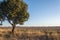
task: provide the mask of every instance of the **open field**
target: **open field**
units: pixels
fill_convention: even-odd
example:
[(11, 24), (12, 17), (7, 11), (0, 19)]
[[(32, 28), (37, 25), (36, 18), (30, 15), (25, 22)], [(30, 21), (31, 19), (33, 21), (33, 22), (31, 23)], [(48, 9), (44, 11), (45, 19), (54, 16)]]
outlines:
[(0, 40), (60, 40), (60, 27), (17, 27), (16, 26), (15, 31), (13, 36), (11, 33), (12, 28), (10, 27), (0, 27)]

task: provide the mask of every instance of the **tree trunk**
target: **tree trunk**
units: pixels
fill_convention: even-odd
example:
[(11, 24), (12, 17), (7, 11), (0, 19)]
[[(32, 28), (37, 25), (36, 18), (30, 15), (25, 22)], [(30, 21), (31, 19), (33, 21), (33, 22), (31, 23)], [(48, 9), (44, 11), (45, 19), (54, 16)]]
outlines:
[(12, 26), (12, 32), (14, 35), (14, 30), (16, 26), (16, 24), (15, 24), (13, 25)]

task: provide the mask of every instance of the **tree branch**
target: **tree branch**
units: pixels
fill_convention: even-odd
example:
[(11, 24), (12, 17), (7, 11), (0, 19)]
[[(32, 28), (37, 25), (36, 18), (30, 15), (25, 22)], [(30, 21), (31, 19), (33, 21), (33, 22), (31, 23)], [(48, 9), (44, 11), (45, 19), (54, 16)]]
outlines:
[(12, 25), (14, 24), (12, 23), (11, 23), (8, 19), (8, 22)]

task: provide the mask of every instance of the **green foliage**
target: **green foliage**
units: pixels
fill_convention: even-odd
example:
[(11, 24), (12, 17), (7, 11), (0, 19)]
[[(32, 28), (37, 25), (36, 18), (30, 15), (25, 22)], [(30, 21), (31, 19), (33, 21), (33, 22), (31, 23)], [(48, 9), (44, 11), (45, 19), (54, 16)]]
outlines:
[(18, 24), (22, 24), (26, 21), (28, 20), (29, 16), (29, 14), (27, 10), (28, 8), (28, 6), (24, 1), (20, 0), (6, 0), (8, 1), (4, 1), (0, 3), (0, 20), (3, 19), (3, 20), (7, 20), (10, 24), (15, 24), (13, 23)]
[(4, 1), (0, 3), (0, 19), (1, 23), (6, 20), (13, 26), (12, 31), (13, 34), (16, 24), (21, 24), (21, 25), (26, 21), (29, 19), (29, 14), (27, 10), (28, 9), (28, 5), (22, 0), (4, 0)]

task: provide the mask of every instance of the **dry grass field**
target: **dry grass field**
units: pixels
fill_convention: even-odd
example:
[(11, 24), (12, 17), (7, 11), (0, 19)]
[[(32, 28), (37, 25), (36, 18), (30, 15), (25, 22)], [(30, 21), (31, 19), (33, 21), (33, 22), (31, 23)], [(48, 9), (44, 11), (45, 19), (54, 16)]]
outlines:
[(14, 35), (11, 34), (11, 29), (13, 28), (9, 27), (0, 27), (0, 40), (60, 40), (60, 27), (17, 27), (15, 28)]

